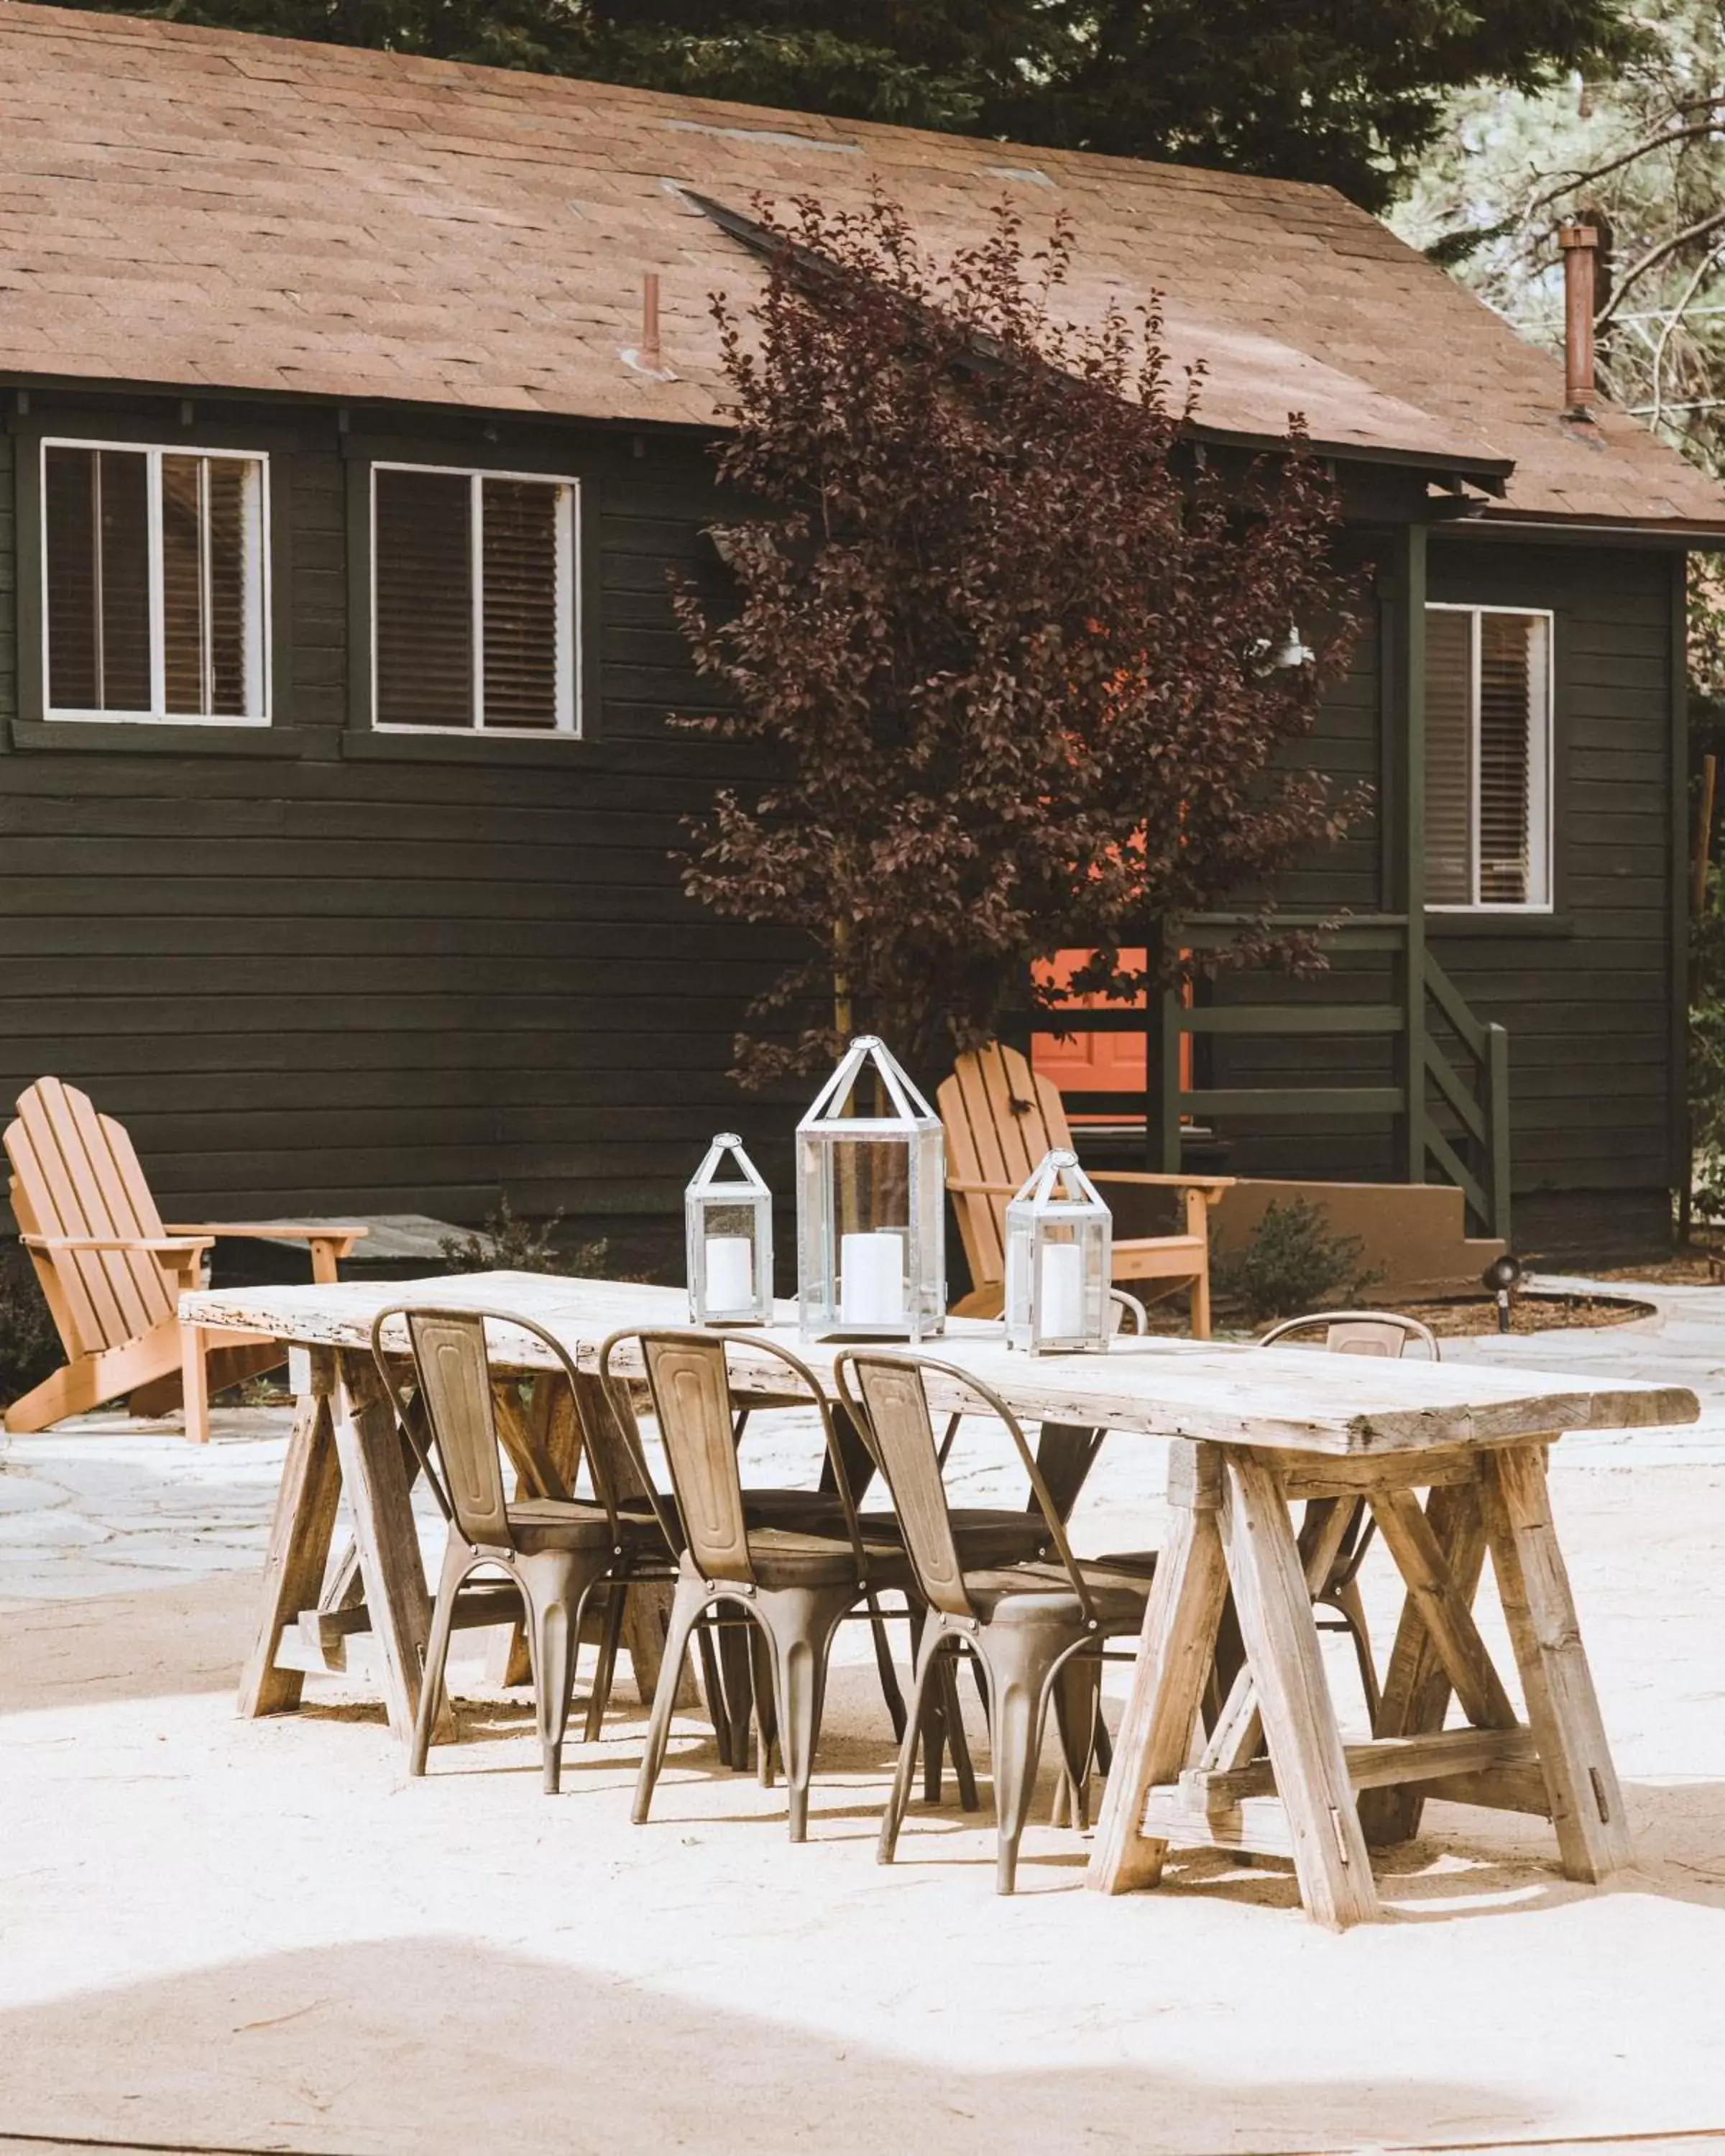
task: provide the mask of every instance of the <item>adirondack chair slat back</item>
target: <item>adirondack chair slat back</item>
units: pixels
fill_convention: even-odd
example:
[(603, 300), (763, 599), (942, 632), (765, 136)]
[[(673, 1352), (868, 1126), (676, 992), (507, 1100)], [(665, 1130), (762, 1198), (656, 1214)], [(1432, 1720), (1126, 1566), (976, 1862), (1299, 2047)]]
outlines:
[[(97, 1113), (86, 1095), (49, 1076), (37, 1082), (19, 1096), (17, 1118), (5, 1132), (5, 1148), (13, 1169), (12, 1203), (21, 1231), (33, 1235), (151, 1239), (164, 1235), (162, 1219), (124, 1127)], [(146, 1250), (31, 1253), (69, 1354), (95, 1353), (135, 1339), (175, 1311), (175, 1292), (160, 1262)], [(69, 1322), (77, 1337), (66, 1337)]]
[[(1032, 1071), (1025, 1058), (1017, 1050), (995, 1042), (961, 1057), (937, 1093), (937, 1106), (945, 1132), (949, 1175), (954, 1182), (1020, 1185), (1051, 1148), (1069, 1148), (1071, 1137), (1060, 1094), (1050, 1081)], [(1004, 1281), (1004, 1194), (954, 1193), (954, 1204), (973, 1281), (976, 1286), (993, 1286)]]

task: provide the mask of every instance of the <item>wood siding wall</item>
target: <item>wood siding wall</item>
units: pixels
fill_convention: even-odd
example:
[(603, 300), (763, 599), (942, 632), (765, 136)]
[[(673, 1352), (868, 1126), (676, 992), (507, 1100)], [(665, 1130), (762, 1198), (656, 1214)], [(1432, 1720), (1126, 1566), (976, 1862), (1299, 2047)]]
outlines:
[[(737, 754), (668, 727), (667, 712), (704, 707), (668, 602), (668, 574), (701, 567), (711, 499), (709, 456), (694, 439), (588, 431), (426, 423), (378, 454), (581, 473), (597, 562), (598, 709), (581, 743), (382, 739), (354, 725), (351, 477), (368, 445), (338, 433), (336, 415), (214, 406), (225, 443), (269, 447), (278, 500), (278, 711), (268, 737), (37, 724), (21, 704), (18, 549), (12, 466), (29, 433), (0, 439), (0, 1101), (46, 1070), (81, 1085), (129, 1125), (170, 1214), (422, 1210), (473, 1221), (505, 1190), (525, 1214), (669, 1216), (710, 1133), (737, 1123), (784, 1188), (790, 1113), (746, 1101), (724, 1076), (743, 1003), (777, 952), (773, 939), (716, 921), (682, 899), (669, 853)], [(1511, 1028), (1517, 1192), (1536, 1203), (1556, 1193), (1605, 1211), (1661, 1204), (1671, 1144), (1671, 557), (1655, 552), (1443, 537), (1431, 545), (1431, 598), (1551, 607), (1557, 615), (1558, 912), (1549, 923), (1433, 924), (1433, 947), (1478, 1012)], [(1239, 1171), (1373, 1178), (1393, 1173), (1389, 1129), (1353, 1124), (1231, 1129)], [(1384, 1081), (1387, 1043), (1214, 1041), (1208, 1083)], [(1350, 679), (1331, 701), (1309, 756), (1345, 783), (1383, 786), (1377, 634), (1369, 621)], [(1288, 879), (1283, 897), (1296, 908), (1380, 910), (1384, 865), (1375, 804), (1340, 852)], [(122, 418), (161, 441), (208, 439), (203, 409), (183, 429), (174, 403), (45, 405), (39, 396), (27, 426), (95, 434)], [(1221, 999), (1387, 997), (1384, 962), (1345, 959), (1312, 984), (1237, 976), (1216, 985)]]
[[(1430, 598), (1551, 609), (1554, 615), (1555, 908), (1550, 918), (1428, 916), (1431, 949), (1479, 1016), (1509, 1028), (1517, 1240), (1525, 1245), (1645, 1244), (1664, 1221), (1673, 1140), (1671, 845), (1673, 647), (1673, 557), (1655, 550), (1527, 544), (1445, 535), (1430, 544)], [(1394, 1173), (1389, 1123), (1286, 1122), (1235, 1131), (1234, 1166), (1242, 1173), (1381, 1179)], [(1389, 1043), (1296, 1038), (1214, 1043), (1212, 1082), (1226, 1085), (1366, 1085), (1393, 1082)], [(1315, 765), (1341, 775), (1370, 776), (1379, 752), (1375, 638), (1368, 638), (1310, 749)], [(1373, 911), (1380, 903), (1381, 835), (1375, 817), (1340, 851), (1289, 881), (1287, 902)], [(1331, 976), (1305, 984), (1257, 973), (1220, 981), (1214, 993), (1225, 1002), (1392, 998), (1389, 965), (1338, 954)]]
[[(578, 742), (379, 738), (349, 729), (349, 471), (332, 412), (303, 420), (285, 440), (279, 416), (258, 415), (290, 543), (287, 619), (276, 621), (279, 706), (268, 737), (209, 730), (187, 754), (144, 725), (81, 726), (0, 730), (0, 1100), (45, 1070), (80, 1085), (129, 1126), (169, 1214), (412, 1210), (473, 1221), (505, 1191), (524, 1214), (668, 1214), (714, 1129), (764, 1120), (724, 1076), (745, 996), (762, 979), (768, 942), (715, 921), (684, 900), (669, 855), (734, 755), (667, 728), (666, 712), (705, 704), (669, 608), (669, 575), (698, 567), (711, 465), (698, 442), (567, 434), (531, 438), (539, 461), (580, 472), (599, 553), (596, 738)], [(12, 475), (0, 482), (0, 720), (18, 718)], [(509, 465), (526, 436), (485, 444), (477, 423), (424, 436), (426, 461)], [(159, 438), (198, 440), (166, 406)], [(227, 412), (223, 439), (245, 434), (244, 416)], [(99, 430), (89, 409), (64, 416)]]

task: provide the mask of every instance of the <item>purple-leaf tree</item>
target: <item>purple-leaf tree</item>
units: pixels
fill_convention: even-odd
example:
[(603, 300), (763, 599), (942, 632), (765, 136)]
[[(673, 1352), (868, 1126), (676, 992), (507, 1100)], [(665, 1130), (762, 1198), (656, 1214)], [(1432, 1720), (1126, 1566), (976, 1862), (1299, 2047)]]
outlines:
[[(807, 951), (756, 1001), (736, 1052), (745, 1083), (824, 1065), (853, 1026), (882, 1033), (915, 1067), (933, 1070), (1052, 989), (1032, 986), (1036, 963), (1076, 947), (1094, 954), (1066, 990), (1132, 996), (1179, 969), (1178, 917), (1263, 891), (1286, 863), (1339, 836), (1354, 805), (1281, 751), (1311, 730), (1321, 691), (1344, 665), (1353, 634), (1332, 488), (1292, 418), (1286, 450), (1224, 474), (1194, 439), (1199, 379), (1173, 384), (1155, 311), (1133, 319), (1113, 305), (1077, 326), (1058, 315), (1073, 255), (1064, 225), (1034, 253), (1004, 208), (984, 243), (935, 264), (893, 203), (880, 198), (859, 211), (803, 203), (773, 220), (765, 289), (746, 312), (716, 300), (731, 399), (721, 479), (742, 509), (712, 535), (734, 581), (727, 605), (685, 588), (677, 605), (701, 670), (723, 686), (726, 712), (683, 722), (761, 746), (760, 783), (726, 792), (693, 828), (685, 887), (721, 916), (798, 931)], [(1202, 963), (1321, 964), (1312, 938), (1280, 932), (1263, 904), (1249, 929)], [(1286, 664), (1296, 624), (1312, 654)]]

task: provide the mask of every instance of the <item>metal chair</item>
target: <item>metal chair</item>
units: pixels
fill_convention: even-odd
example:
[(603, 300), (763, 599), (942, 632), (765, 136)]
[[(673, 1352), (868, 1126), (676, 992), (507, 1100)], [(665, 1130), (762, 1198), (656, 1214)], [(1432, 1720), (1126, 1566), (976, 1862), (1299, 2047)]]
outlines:
[[(619, 1519), (609, 1481), (596, 1450), (586, 1448), (595, 1502), (544, 1495), (511, 1501), (506, 1496), (484, 1315), (470, 1311), (398, 1303), (377, 1313), (370, 1334), (374, 1362), (449, 1529), (432, 1614), (409, 1768), (415, 1776), (424, 1774), (459, 1597), (469, 1577), (484, 1568), (501, 1571), (517, 1588), (525, 1605), (546, 1793), (557, 1792), (576, 1647), (588, 1601), (597, 1589), (609, 1589), (619, 1614), (625, 1580), (641, 1573), (664, 1548), (656, 1523), (633, 1523)], [(528, 1333), (548, 1350), (565, 1379), (573, 1383), (574, 1368), (562, 1343), (530, 1318), (494, 1312), (491, 1320)], [(384, 1348), (384, 1327), (397, 1317), (405, 1321), (414, 1396), (409, 1399), (398, 1381), (398, 1362)], [(596, 1698), (609, 1686), (609, 1659), (603, 1644)], [(608, 1609), (606, 1638), (614, 1653), (614, 1620)]]
[[(1439, 1342), (1430, 1328), (1418, 1320), (1393, 1312), (1339, 1311), (1312, 1313), (1274, 1324), (1255, 1344), (1260, 1348), (1282, 1344), (1303, 1333), (1323, 1329), (1323, 1348), (1329, 1353), (1399, 1358), (1415, 1341), (1422, 1344), (1432, 1362), (1441, 1360)], [(1335, 1609), (1339, 1621), (1318, 1620), (1322, 1629), (1348, 1631), (1353, 1642), (1372, 1724), (1375, 1728), (1382, 1697), (1357, 1576), (1377, 1526), (1363, 1498), (1356, 1503), (1330, 1572), (1314, 1599), (1320, 1605)]]
[[(926, 1697), (955, 1651), (968, 1648), (981, 1669), (988, 1715), (997, 1825), (997, 1891), (1013, 1892), (1021, 1835), (1031, 1800), (1049, 1703), (1054, 1702), (1065, 1772), (1074, 1789), (1078, 1823), (1086, 1824), (1088, 1772), (1099, 1712), (1101, 1646), (1104, 1639), (1141, 1627), (1148, 1587), (1074, 1559), (1055, 1505), (1020, 1424), (998, 1394), (970, 1375), (946, 1364), (876, 1351), (845, 1349), (834, 1363), (840, 1399), (865, 1437), (890, 1490), (926, 1613), (919, 1636), (910, 1712), (879, 1845), (880, 1861), (891, 1862), (911, 1786)], [(949, 1512), (926, 1387), (932, 1376), (999, 1420), (1009, 1433), (1055, 1556), (1054, 1561), (973, 1568), (965, 1564)]]
[[(809, 1785), (819, 1729), (830, 1645), (839, 1621), (878, 1589), (911, 1585), (909, 1568), (896, 1549), (865, 1542), (833, 1418), (814, 1374), (791, 1353), (754, 1334), (740, 1342), (715, 1332), (681, 1329), (619, 1331), (602, 1343), (599, 1377), (644, 1477), (647, 1473), (628, 1380), (614, 1366), (624, 1347), (638, 1350), (671, 1480), (671, 1498), (654, 1491), (654, 1510), (678, 1561), (675, 1592), (633, 1810), (635, 1824), (645, 1822), (664, 1757), (680, 1671), (697, 1628), (726, 1609), (753, 1630), (764, 1650), (756, 1681), (764, 1780), (775, 1734), (786, 1778), (790, 1840), (806, 1839)], [(842, 1529), (836, 1536), (752, 1521), (739, 1471), (728, 1357), (733, 1348), (746, 1348), (752, 1358), (768, 1358), (790, 1374), (819, 1421)], [(876, 1650), (890, 1702), (898, 1695), (882, 1628), (875, 1627)]]

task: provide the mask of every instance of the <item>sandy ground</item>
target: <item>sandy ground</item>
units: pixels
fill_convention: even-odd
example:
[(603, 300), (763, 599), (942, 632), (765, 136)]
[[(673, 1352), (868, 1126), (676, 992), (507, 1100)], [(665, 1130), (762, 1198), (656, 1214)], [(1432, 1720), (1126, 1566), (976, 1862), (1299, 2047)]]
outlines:
[[(779, 1794), (721, 1773), (699, 1721), (683, 1723), (649, 1826), (628, 1823), (643, 1715), (622, 1699), (598, 1746), (568, 1745), (562, 1796), (543, 1798), (526, 1705), (486, 1689), (477, 1661), (457, 1668), (464, 1738), (411, 1784), (362, 1672), (311, 1681), (302, 1715), (244, 1724), (232, 1712), (282, 1435), (267, 1411), (218, 1417), (223, 1440), (198, 1454), (156, 1427), (94, 1418), (81, 1433), (11, 1443), (0, 1477), (0, 2148), (566, 2152), (919, 2152), (953, 2156), (1071, 2148), (1155, 2152), (1725, 2144), (1725, 1291), (1671, 1291), (1652, 1330), (1591, 1335), (1586, 1356), (1701, 1384), (1708, 1411), (1698, 1429), (1565, 1443), (1554, 1455), (1556, 1502), (1606, 1717), (1631, 1804), (1640, 1871), (1608, 1893), (1565, 1883), (1543, 1824), (1440, 1805), (1380, 1876), (1390, 1920), (1335, 1938), (1301, 1917), (1287, 1869), (1189, 1856), (1155, 1893), (1108, 1902), (1082, 1891), (1085, 1842), (1071, 1831), (1032, 1828), (1016, 1899), (992, 1893), (992, 1835), (952, 1807), (913, 1810), (894, 1868), (872, 1856), (891, 1737), (860, 1629), (836, 1671), (807, 1846), (787, 1845)], [(1160, 1528), (1161, 1449), (1117, 1440), (1076, 1523), (1081, 1548), (1154, 1542)], [(1481, 1351), (1577, 1363), (1576, 1336)], [(1366, 1584), (1387, 1642), (1394, 1587), (1374, 1552)], [(1344, 1717), (1359, 1722), (1358, 1686), (1340, 1641), (1332, 1671)], [(763, 1442), (807, 1460), (794, 1429)]]

